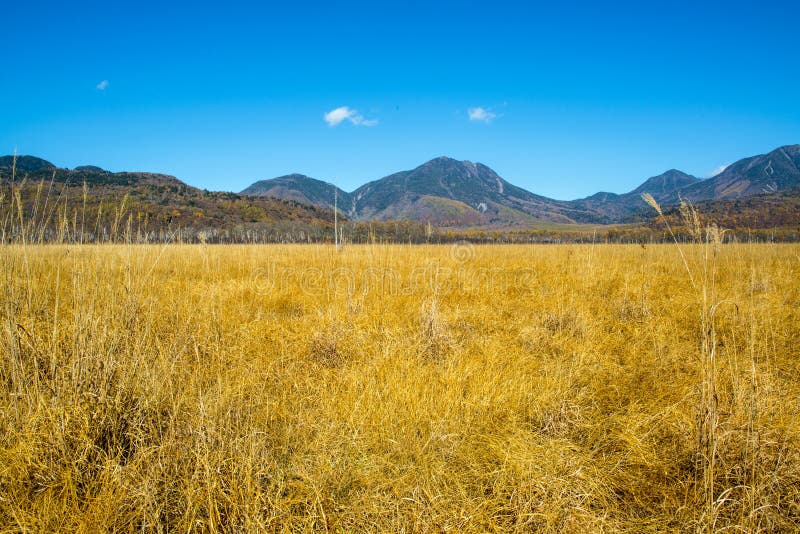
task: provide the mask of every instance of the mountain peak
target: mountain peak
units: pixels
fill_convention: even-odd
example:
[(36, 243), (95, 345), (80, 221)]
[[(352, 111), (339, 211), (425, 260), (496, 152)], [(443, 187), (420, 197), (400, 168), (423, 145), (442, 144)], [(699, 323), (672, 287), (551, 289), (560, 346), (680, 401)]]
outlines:
[(43, 159), (33, 156), (26, 155), (18, 156), (7, 155), (0, 157), (0, 167), (10, 168), (15, 165), (17, 171), (26, 172), (36, 172), (44, 170), (55, 170), (57, 167), (53, 164)]
[(433, 167), (442, 167), (451, 168), (469, 166), (474, 166), (473, 162), (467, 161), (462, 161), (446, 156), (439, 156), (428, 161), (419, 166), (418, 168)]
[(442, 155), (434, 158), (428, 161), (427, 163), (441, 162), (454, 163), (461, 163), (460, 161), (450, 157)]
[(110, 172), (98, 166), (90, 165), (82, 165), (74, 168), (75, 171), (85, 172), (100, 173), (108, 173)]
[(458, 181), (467, 180), (479, 180), (488, 178), (494, 182), (496, 174), (489, 168), (481, 164), (472, 162), (467, 160), (458, 160), (445, 156), (440, 156), (425, 163), (410, 172), (410, 174), (418, 177), (429, 176), (446, 176), (450, 179)]
[(664, 193), (672, 193), (684, 187), (697, 183), (700, 179), (676, 169), (670, 169), (659, 175), (649, 178), (631, 193), (639, 195), (646, 193), (654, 195)]
[(241, 191), (241, 194), (281, 198), (331, 209), (336, 205), (346, 207), (351, 204), (350, 194), (330, 183), (297, 173), (258, 181)]
[(279, 177), (273, 179), (276, 180), (282, 180), (280, 179), (286, 180), (290, 179), (295, 180), (317, 180), (306, 175), (299, 173), (292, 173), (290, 174)]

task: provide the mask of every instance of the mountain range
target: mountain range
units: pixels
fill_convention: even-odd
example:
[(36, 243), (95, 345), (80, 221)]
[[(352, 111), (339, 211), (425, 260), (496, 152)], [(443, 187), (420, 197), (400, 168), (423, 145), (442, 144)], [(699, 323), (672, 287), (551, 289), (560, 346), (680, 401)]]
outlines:
[(174, 177), (162, 174), (137, 172), (111, 172), (89, 164), (66, 170), (35, 156), (0, 157), (0, 180), (9, 180), (11, 167), (15, 164), (17, 177), (63, 182), (76, 191), (85, 184), (96, 198), (128, 195), (150, 217), (159, 217), (182, 225), (215, 227), (289, 217), (312, 224), (316, 221), (329, 221), (334, 206), (347, 218), (354, 221), (380, 221), (401, 220), (428, 223), (445, 228), (529, 228), (542, 223), (572, 223), (606, 224), (644, 221), (654, 215), (641, 197), (648, 193), (666, 208), (684, 199), (694, 202), (741, 199), (760, 195), (800, 191), (800, 145), (787, 145), (765, 154), (739, 160), (711, 178), (701, 179), (674, 169), (647, 179), (638, 187), (626, 193), (600, 192), (585, 198), (567, 201), (552, 199), (535, 194), (508, 182), (486, 165), (442, 157), (435, 158), (411, 170), (398, 172), (363, 185), (352, 192), (344, 191), (327, 182), (296, 174), (256, 182), (238, 194), (208, 192), (190, 186)]
[(692, 201), (725, 200), (790, 190), (800, 187), (800, 145), (789, 145), (778, 148), (766, 154), (745, 158), (727, 167), (720, 173), (708, 179), (701, 179), (675, 169), (647, 179), (638, 187), (627, 193), (600, 192), (585, 198), (568, 201), (555, 200), (529, 192), (506, 181), (486, 165), (443, 157), (435, 158), (412, 170), (398, 172), (363, 185), (352, 192), (346, 192), (329, 183), (298, 174), (258, 181), (242, 191), (245, 195), (268, 196), (293, 200), (331, 209), (336, 205), (342, 213), (355, 220), (409, 220), (429, 222), (442, 226), (487, 226), (514, 227), (542, 221), (561, 223), (615, 223), (641, 221), (653, 215), (642, 199), (642, 194), (648, 193), (665, 206), (675, 204), (681, 199)]

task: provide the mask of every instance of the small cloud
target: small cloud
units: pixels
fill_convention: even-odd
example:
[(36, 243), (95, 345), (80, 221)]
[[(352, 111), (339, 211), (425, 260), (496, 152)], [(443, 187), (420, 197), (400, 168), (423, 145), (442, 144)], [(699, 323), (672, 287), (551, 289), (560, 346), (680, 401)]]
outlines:
[(355, 112), (346, 106), (342, 106), (328, 112), (324, 114), (324, 120), (332, 127), (337, 125), (343, 121), (351, 117)]
[(367, 127), (374, 126), (378, 124), (378, 119), (366, 119), (359, 114), (356, 114), (348, 118), (354, 125), (367, 126)]
[(109, 85), (109, 81), (107, 80), (102, 80), (101, 82), (96, 85), (96, 89), (100, 91), (104, 91), (108, 86)]
[(477, 122), (482, 122), (488, 124), (494, 120), (497, 116), (497, 114), (488, 109), (481, 107), (468, 108), (468, 116), (470, 121)]
[(720, 174), (729, 166), (729, 164), (725, 164), (718, 167), (713, 170), (704, 177), (706, 178), (711, 178)]
[(378, 125), (378, 119), (366, 119), (356, 110), (352, 109), (347, 106), (342, 106), (324, 114), (323, 118), (330, 127), (334, 127), (346, 120), (357, 126), (366, 126), (368, 127)]

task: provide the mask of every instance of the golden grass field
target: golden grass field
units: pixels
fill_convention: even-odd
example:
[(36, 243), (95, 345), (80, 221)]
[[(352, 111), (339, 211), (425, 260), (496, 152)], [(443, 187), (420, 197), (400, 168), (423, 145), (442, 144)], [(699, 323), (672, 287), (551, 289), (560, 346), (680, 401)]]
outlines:
[(336, 253), (332, 245), (205, 246), (201, 245), (16, 245), (0, 247), (2, 314), (0, 380), (0, 531), (5, 532), (105, 531), (552, 532), (675, 531), (786, 532), (800, 530), (800, 245), (510, 246), (351, 245)]

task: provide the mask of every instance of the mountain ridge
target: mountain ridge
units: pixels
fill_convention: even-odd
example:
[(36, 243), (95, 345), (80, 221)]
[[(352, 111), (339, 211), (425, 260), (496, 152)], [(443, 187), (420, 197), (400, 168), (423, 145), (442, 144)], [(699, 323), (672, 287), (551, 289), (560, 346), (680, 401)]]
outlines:
[(728, 166), (719, 174), (685, 189), (686, 198), (693, 201), (730, 199), (739, 198), (760, 194), (771, 193), (794, 188), (800, 185), (800, 144), (781, 146), (767, 153), (741, 159)]
[[(624, 193), (599, 192), (584, 198), (564, 201), (538, 195), (508, 182), (483, 163), (457, 160), (444, 156), (436, 157), (411, 170), (397, 172), (362, 185), (350, 193), (337, 190), (349, 208), (343, 211), (356, 220), (375, 220), (407, 219), (441, 223), (446, 220), (456, 225), (523, 225), (532, 220), (560, 223), (615, 223), (641, 221), (647, 217), (647, 206), (641, 197), (646, 192), (665, 205), (673, 205), (684, 199), (694, 201), (737, 198), (792, 189), (800, 185), (800, 145), (785, 145), (768, 153), (739, 160), (711, 178), (701, 179), (676, 169), (671, 169), (647, 179), (634, 189)], [(272, 189), (279, 195), (305, 196), (302, 183), (296, 183), (298, 190), (287, 193)], [(446, 200), (448, 209), (443, 213), (431, 212), (431, 206)], [(467, 208), (461, 210), (461, 215), (452, 221), (453, 201)], [(261, 180), (259, 184), (269, 185), (272, 180)], [(327, 183), (311, 178), (315, 183)]]
[[(229, 192), (212, 192), (191, 186), (171, 175), (142, 172), (110, 172), (96, 166), (84, 165), (72, 169), (58, 168), (46, 161), (32, 156), (16, 157), (0, 157), (0, 199), (15, 199), (10, 202), (0, 203), (0, 211), (14, 205), (34, 218), (40, 204), (49, 205), (51, 214), (58, 213), (73, 225), (56, 224), (55, 217), (38, 222), (48, 227), (50, 238), (60, 232), (69, 232), (91, 241), (108, 239), (107, 234), (96, 235), (97, 228), (107, 233), (112, 229), (128, 232), (128, 237), (135, 240), (172, 239), (177, 235), (222, 242), (246, 242), (258, 239), (272, 241), (319, 239), (329, 231), (333, 224), (333, 213), (323, 208), (286, 199), (250, 196)], [(91, 228), (83, 228), (84, 221), (93, 221)]]
[[(446, 227), (523, 227), (540, 222), (606, 224), (643, 221), (652, 215), (641, 197), (646, 192), (664, 206), (673, 205), (684, 199), (694, 202), (737, 199), (800, 188), (800, 145), (784, 145), (768, 153), (740, 159), (711, 178), (701, 179), (673, 168), (645, 180), (637, 187), (625, 193), (600, 192), (576, 200), (558, 200), (538, 195), (505, 180), (489, 167), (479, 162), (461, 161), (445, 156), (436, 157), (410, 170), (400, 171), (362, 185), (349, 193), (333, 184), (301, 174), (292, 174), (254, 182), (240, 193), (244, 197), (271, 197), (329, 210), (336, 206), (342, 215), (357, 221), (405, 220), (432, 223)], [(15, 163), (18, 180), (29, 174), (62, 182), (137, 187), (146, 185), (192, 188), (184, 182), (170, 175), (141, 172), (110, 172), (92, 165), (83, 165), (71, 170), (57, 167), (49, 161), (33, 156), (0, 156), (0, 168), (8, 172)]]

